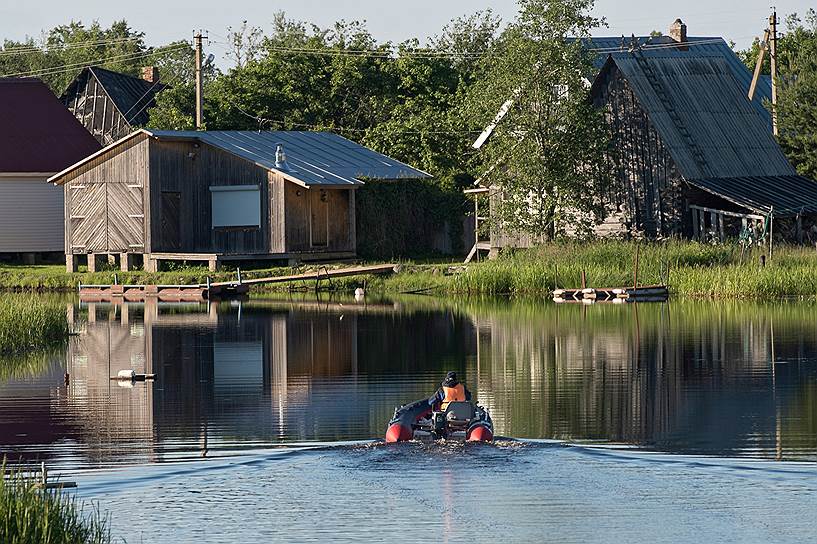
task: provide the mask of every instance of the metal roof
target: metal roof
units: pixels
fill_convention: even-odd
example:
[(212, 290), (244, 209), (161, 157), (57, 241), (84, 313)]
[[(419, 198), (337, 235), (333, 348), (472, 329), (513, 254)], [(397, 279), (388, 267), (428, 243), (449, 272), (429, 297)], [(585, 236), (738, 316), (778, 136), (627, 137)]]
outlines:
[(748, 100), (728, 61), (720, 57), (697, 56), (686, 58), (641, 56), (637, 53), (623, 53), (610, 56), (596, 83), (596, 88), (617, 69), (621, 72), (667, 148), (683, 177), (688, 180), (720, 177), (795, 176), (796, 172), (785, 157), (765, 120)]
[(41, 80), (34, 78), (0, 78), (0, 172), (26, 173), (30, 172), (45, 173), (56, 172), (100, 149), (100, 145)]
[[(266, 169), (279, 172), (292, 180), (307, 185), (360, 185), (363, 179), (378, 179), (387, 180), (429, 178), (428, 174), (331, 132), (285, 131), (165, 131), (147, 129), (147, 133), (157, 139), (199, 141), (246, 159)], [(278, 144), (282, 144), (286, 155), (288, 169), (277, 168), (275, 157)]]
[[(753, 74), (722, 37), (688, 37), (686, 50), (676, 46), (677, 42), (667, 36), (652, 37), (641, 36), (634, 39), (642, 46), (641, 51), (646, 58), (680, 59), (699, 58), (719, 58), (725, 61), (744, 93), (744, 97), (748, 100), (748, 93)], [(609, 56), (628, 56), (632, 38), (614, 37), (594, 37), (583, 41), (588, 49), (594, 50), (597, 54), (594, 60), (594, 64), (600, 71)], [(761, 114), (771, 128), (771, 114), (763, 104), (764, 100), (771, 100), (771, 76), (760, 76), (752, 103), (757, 112)]]
[(771, 211), (777, 216), (793, 216), (799, 213), (817, 213), (817, 182), (798, 175), (790, 176), (755, 176), (688, 180), (689, 184), (720, 197), (742, 207), (761, 214), (767, 214)]
[(160, 82), (152, 82), (136, 77), (94, 66), (84, 68), (61, 96), (60, 100), (64, 102), (68, 96), (76, 93), (77, 86), (86, 78), (91, 76), (95, 77), (106, 93), (131, 126), (143, 126), (149, 121), (149, 109), (155, 105), (155, 96), (167, 86)]

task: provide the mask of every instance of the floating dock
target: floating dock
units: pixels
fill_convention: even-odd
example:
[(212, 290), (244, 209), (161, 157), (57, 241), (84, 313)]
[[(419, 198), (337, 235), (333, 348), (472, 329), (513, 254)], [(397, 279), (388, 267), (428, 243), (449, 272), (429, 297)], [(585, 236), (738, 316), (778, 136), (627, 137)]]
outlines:
[(80, 284), (78, 288), (81, 300), (89, 302), (104, 302), (120, 300), (128, 302), (140, 302), (152, 297), (165, 302), (190, 302), (219, 299), (232, 298), (247, 294), (251, 286), (278, 283), (316, 281), (316, 288), (322, 280), (330, 282), (334, 278), (362, 275), (375, 275), (390, 274), (398, 271), (398, 265), (394, 264), (379, 265), (334, 269), (321, 268), (317, 271), (291, 275), (243, 279), (239, 270), (236, 281), (212, 282), (195, 285), (131, 285), (114, 283), (110, 285), (86, 285)]
[(587, 303), (604, 302), (615, 303), (638, 302), (662, 302), (667, 300), (669, 295), (669, 287), (662, 285), (654, 286), (623, 287), (613, 288), (597, 288), (557, 289), (552, 292), (554, 302), (561, 303)]

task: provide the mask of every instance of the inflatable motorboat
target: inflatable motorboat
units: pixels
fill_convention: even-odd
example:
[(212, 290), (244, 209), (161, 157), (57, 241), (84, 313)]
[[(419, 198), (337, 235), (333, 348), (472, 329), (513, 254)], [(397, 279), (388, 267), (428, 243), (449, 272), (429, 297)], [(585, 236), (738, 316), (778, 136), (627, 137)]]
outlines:
[(423, 399), (395, 408), (394, 415), (388, 425), (386, 436), (386, 443), (408, 441), (416, 438), (445, 439), (463, 438), (471, 442), (489, 442), (493, 440), (493, 426), (490, 416), (485, 409), (469, 401), (450, 402), (444, 410), (429, 405), (428, 399)]

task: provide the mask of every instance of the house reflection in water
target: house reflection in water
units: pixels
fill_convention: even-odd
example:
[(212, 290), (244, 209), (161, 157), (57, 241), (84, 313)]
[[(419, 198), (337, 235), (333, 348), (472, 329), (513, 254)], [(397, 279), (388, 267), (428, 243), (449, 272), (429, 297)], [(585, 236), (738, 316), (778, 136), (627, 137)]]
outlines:
[(478, 398), (491, 410), (500, 433), (518, 437), (541, 437), (633, 443), (673, 452), (784, 457), (784, 450), (796, 456), (815, 450), (817, 431), (817, 368), (817, 332), (810, 317), (812, 306), (693, 302), (669, 304), (592, 307), (518, 304), (513, 311), (475, 312), (472, 317), (477, 327)]

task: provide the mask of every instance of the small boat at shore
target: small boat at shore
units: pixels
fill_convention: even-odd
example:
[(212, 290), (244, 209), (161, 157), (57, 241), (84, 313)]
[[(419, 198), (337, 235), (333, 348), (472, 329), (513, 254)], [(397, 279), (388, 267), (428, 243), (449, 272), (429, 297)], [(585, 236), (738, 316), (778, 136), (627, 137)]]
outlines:
[(387, 427), (385, 439), (387, 443), (401, 442), (416, 439), (463, 439), (470, 442), (489, 442), (493, 440), (493, 425), (490, 416), (486, 410), (470, 401), (451, 402), (443, 409), (437, 409), (429, 404), (428, 399), (422, 399), (396, 408), (394, 414)]

